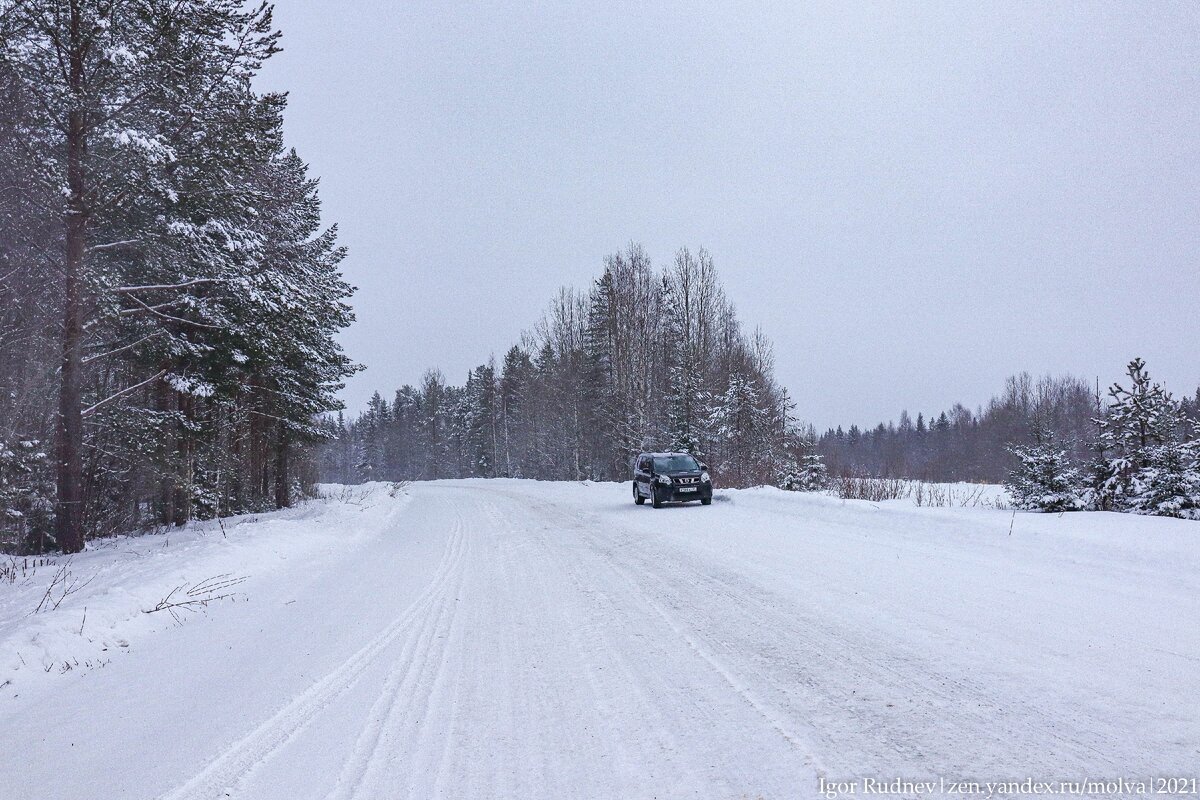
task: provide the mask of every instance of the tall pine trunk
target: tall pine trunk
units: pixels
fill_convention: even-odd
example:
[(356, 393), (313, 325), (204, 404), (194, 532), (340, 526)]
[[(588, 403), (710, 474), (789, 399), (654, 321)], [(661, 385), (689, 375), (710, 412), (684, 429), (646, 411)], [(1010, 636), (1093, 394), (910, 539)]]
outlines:
[(261, 382), (257, 374), (252, 374), (249, 379), (250, 391), (247, 402), (249, 411), (249, 467), (251, 478), (253, 502), (257, 505), (265, 502), (268, 495), (268, 439), (262, 401)]
[(289, 463), (289, 439), (285, 426), (281, 422), (277, 426), (277, 438), (275, 456), (275, 508), (282, 509), (290, 506), (290, 494), (288, 477)]
[[(155, 405), (161, 423), (160, 436), (162, 462), (159, 466), (160, 474), (158, 481), (158, 523), (165, 526), (173, 523), (175, 516), (175, 481), (174, 472), (176, 461), (176, 453), (173, 426), (167, 422), (171, 409), (171, 389), (164, 378), (156, 382)], [(168, 362), (163, 362), (164, 369)]]
[(194, 399), (189, 395), (179, 394), (177, 403), (180, 414), (180, 427), (175, 455), (177, 460), (176, 468), (179, 476), (175, 483), (174, 490), (172, 523), (176, 526), (184, 526), (191, 519), (194, 467), (192, 432), (191, 427), (194, 421)]
[(81, 11), (77, 2), (71, 4), (69, 78), (73, 107), (70, 111), (66, 138), (68, 199), (66, 222), (66, 249), (64, 267), (64, 301), (61, 337), (62, 351), (59, 411), (56, 428), (57, 483), (56, 531), (59, 548), (65, 553), (76, 553), (84, 548), (82, 451), (83, 443), (82, 412), (82, 359), (83, 301), (82, 296), (87, 224), (85, 160), (87, 145), (86, 115), (83, 106), (83, 44), (81, 40)]

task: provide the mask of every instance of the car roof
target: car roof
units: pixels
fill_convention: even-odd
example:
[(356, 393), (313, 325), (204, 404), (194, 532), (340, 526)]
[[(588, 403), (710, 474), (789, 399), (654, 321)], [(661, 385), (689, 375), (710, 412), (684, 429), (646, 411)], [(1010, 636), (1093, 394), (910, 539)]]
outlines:
[(683, 456), (695, 457), (692, 454), (684, 452), (645, 452), (640, 454), (639, 458), (642, 457), (660, 457)]

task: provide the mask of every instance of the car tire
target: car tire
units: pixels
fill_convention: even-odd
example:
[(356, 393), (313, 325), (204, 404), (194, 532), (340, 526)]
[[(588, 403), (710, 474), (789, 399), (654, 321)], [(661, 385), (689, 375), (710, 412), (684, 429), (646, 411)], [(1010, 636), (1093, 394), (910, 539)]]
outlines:
[(702, 505), (706, 506), (711, 505), (713, 499), (709, 498), (702, 498), (701, 501)]
[(645, 499), (641, 494), (635, 481), (633, 484), (633, 495), (635, 504), (640, 505), (644, 505)]
[(653, 508), (657, 509), (662, 508), (663, 504), (657, 489), (652, 487), (651, 491), (652, 499), (652, 504)]

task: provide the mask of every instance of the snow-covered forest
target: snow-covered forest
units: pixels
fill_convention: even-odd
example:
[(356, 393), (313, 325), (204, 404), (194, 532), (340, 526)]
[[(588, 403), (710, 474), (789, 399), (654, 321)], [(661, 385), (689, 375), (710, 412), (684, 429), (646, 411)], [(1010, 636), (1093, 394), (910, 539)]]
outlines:
[[(1012, 377), (1001, 394), (974, 411), (960, 404), (939, 414), (819, 432), (798, 422), (795, 403), (776, 377), (773, 347), (761, 331), (745, 331), (708, 252), (681, 249), (660, 269), (636, 243), (604, 259), (601, 275), (586, 289), (561, 288), (540, 322), (504, 353), (477, 366), (460, 383), (431, 368), (418, 385), (378, 395), (354, 418), (335, 417), (342, 380), (356, 369), (333, 337), (353, 320), (336, 227), (323, 226), (316, 182), (299, 155), (283, 146), (284, 95), (255, 91), (253, 79), (280, 45), (269, 5), (247, 6), (237, 0), (76, 4), (0, 1), (0, 404), (0, 551), (78, 551), (92, 537), (286, 505), (317, 479), (339, 482), (501, 476), (552, 479), (625, 479), (631, 455), (643, 449), (686, 449), (707, 461), (722, 486), (822, 487), (825, 476), (909, 477), (937, 481), (1008, 481), (1021, 503), (1049, 509), (1094, 508), (1192, 516), (1200, 502), (1196, 434), (1200, 393), (1177, 402), (1134, 361), (1125, 382), (1105, 392), (1082, 379)], [(795, 387), (801, 403), (823, 386)]]
[(332, 337), (352, 320), (336, 229), (322, 226), (317, 186), (300, 157), (282, 145), (283, 94), (255, 92), (251, 81), (279, 45), (270, 7), (231, 0), (142, 0), (130, 3), (73, 3), (28, 0), (0, 3), (0, 401), (0, 549), (80, 551), (89, 537), (235, 512), (286, 506), (312, 471), (302, 448), (318, 434), (314, 416), (337, 408), (341, 380), (355, 369)]
[(776, 485), (794, 489), (821, 489), (829, 475), (1009, 483), (1019, 505), (1050, 510), (1095, 508), (1192, 517), (1200, 505), (1200, 392), (1179, 402), (1150, 378), (1141, 359), (1128, 364), (1128, 386), (1116, 383), (1105, 392), (1077, 377), (1010, 376), (1002, 394), (974, 412), (960, 404), (927, 420), (923, 413), (863, 431), (856, 425), (818, 433), (796, 419), (790, 393), (775, 380), (773, 347), (761, 331), (746, 335), (707, 252), (679, 249), (672, 263), (657, 273), (644, 249), (634, 244), (605, 259), (602, 273), (586, 292), (562, 288), (540, 322), (496, 364), (494, 358), (470, 371), (462, 385), (452, 385), (438, 369), (427, 371), (420, 386), (403, 385), (389, 400), (376, 391), (366, 410), (352, 420), (325, 418), (326, 439), (319, 447), (318, 470), (322, 480), (342, 483), (472, 477), (520, 477), (559, 480), (625, 480), (632, 456), (646, 449), (687, 450), (707, 461), (725, 486)]
[(708, 461), (725, 485), (776, 484), (802, 448), (788, 393), (775, 379), (773, 347), (761, 331), (745, 332), (707, 251), (681, 248), (665, 268), (656, 272), (645, 249), (635, 243), (605, 259), (602, 273), (586, 292), (564, 287), (554, 298), (542, 320), (496, 364), (491, 360), (471, 370), (463, 385), (451, 385), (437, 369), (427, 372), (420, 386), (403, 386), (389, 399), (376, 393), (367, 410), (351, 421), (329, 422), (335, 440), (321, 448), (321, 478), (335, 482), (500, 476), (568, 480), (625, 480), (632, 456), (645, 448), (690, 450)]
[[(958, 402), (948, 410), (935, 414), (901, 412), (898, 420), (863, 428), (855, 424), (828, 429), (819, 435), (810, 429), (805, 436), (817, 442), (817, 449), (832, 472), (918, 478), (935, 481), (971, 481), (999, 483), (1019, 464), (1011, 446), (1031, 443), (1044, 432), (1053, 435), (1072, 459), (1085, 462), (1099, 433), (1093, 420), (1106, 414), (1109, 406), (1117, 401), (1108, 390), (1080, 378), (1069, 376), (1035, 378), (1026, 372), (1007, 378), (1002, 392), (974, 411)], [(1175, 410), (1178, 421), (1173, 438), (1189, 439), (1189, 423), (1200, 419), (1200, 388), (1175, 404), (1168, 395), (1164, 401)]]
[(1104, 392), (1079, 378), (1046, 376), (1035, 381), (1027, 372), (1008, 379), (1003, 393), (975, 412), (959, 404), (929, 420), (919, 413), (915, 423), (905, 411), (897, 424), (889, 422), (864, 431), (857, 427), (830, 429), (818, 438), (810, 428), (803, 440), (834, 474), (919, 478), (924, 480), (1005, 483), (1017, 507), (1043, 511), (1106, 510), (1194, 518), (1200, 515), (1200, 388), (1193, 397), (1179, 400), (1149, 376), (1145, 362), (1137, 358), (1127, 365), (1125, 380), (1114, 383)]
[(1200, 350), (1192, 343), (1200, 251), (1200, 5), (1055, 3), (414, 3), (260, 0), (0, 0), (0, 788), (0, 800), (525, 800), (1122, 797), (1200, 794)]

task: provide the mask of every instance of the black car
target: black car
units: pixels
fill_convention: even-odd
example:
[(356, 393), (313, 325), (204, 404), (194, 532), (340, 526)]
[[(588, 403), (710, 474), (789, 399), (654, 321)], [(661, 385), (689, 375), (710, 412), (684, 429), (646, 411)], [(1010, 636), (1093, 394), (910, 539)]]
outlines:
[(698, 500), (704, 505), (711, 505), (713, 493), (712, 482), (706, 466), (687, 453), (642, 453), (635, 461), (633, 487), (634, 502), (641, 506), (649, 497), (654, 508), (660, 508), (664, 502), (685, 502)]

